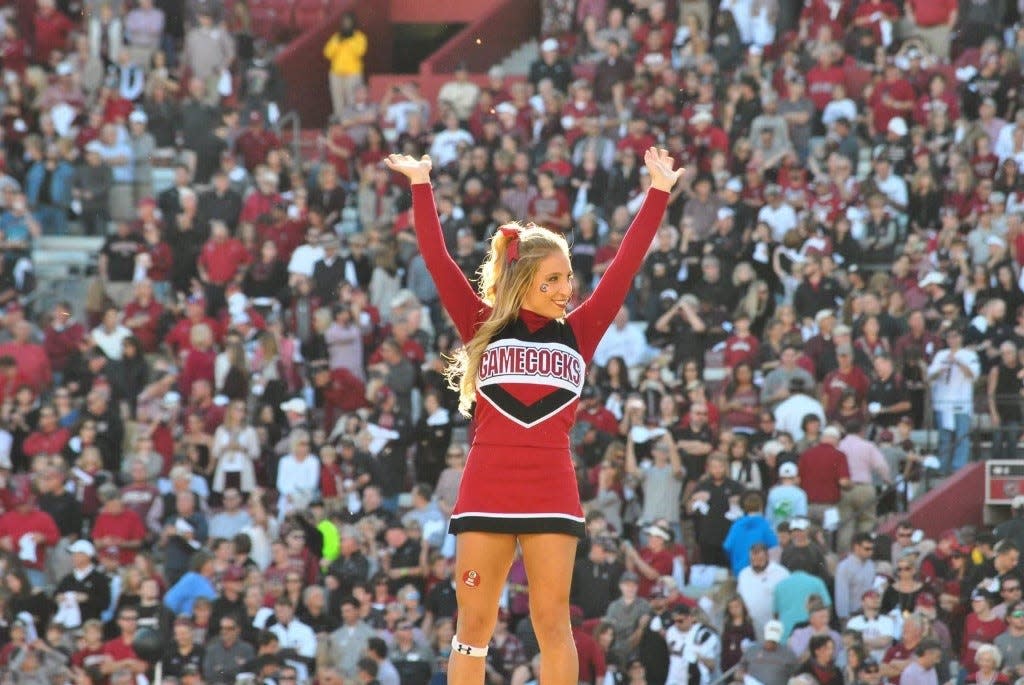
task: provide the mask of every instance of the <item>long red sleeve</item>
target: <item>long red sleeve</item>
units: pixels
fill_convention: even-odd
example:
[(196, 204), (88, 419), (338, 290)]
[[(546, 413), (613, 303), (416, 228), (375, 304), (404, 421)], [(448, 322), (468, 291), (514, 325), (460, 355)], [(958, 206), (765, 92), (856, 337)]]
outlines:
[(412, 184), (412, 191), (415, 231), (420, 250), (427, 268), (433, 279), (443, 305), (451, 317), (464, 343), (472, 338), (478, 323), (482, 320), (486, 306), (479, 298), (461, 270), (447, 251), (433, 196), (432, 187), (429, 183)]
[(657, 231), (660, 227), (670, 197), (667, 192), (650, 188), (642, 205), (627, 231), (613, 260), (604, 273), (593, 293), (583, 304), (568, 315), (567, 319), (575, 332), (581, 355), (589, 362), (597, 345), (622, 305), (633, 283), (634, 277), (642, 263)]

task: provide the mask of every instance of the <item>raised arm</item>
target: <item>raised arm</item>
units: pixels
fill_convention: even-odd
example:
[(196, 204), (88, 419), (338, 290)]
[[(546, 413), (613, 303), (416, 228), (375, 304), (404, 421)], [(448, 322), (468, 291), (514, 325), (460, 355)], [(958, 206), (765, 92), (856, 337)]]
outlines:
[(406, 176), (411, 183), (414, 215), (414, 226), (418, 244), (426, 266), (432, 277), (442, 303), (450, 315), (463, 341), (468, 342), (471, 338), (486, 306), (479, 298), (461, 270), (447, 251), (438, 216), (430, 182), (431, 159), (426, 154), (419, 161), (407, 155), (391, 154), (384, 161), (390, 169)]
[(684, 169), (673, 170), (674, 163), (668, 152), (651, 147), (645, 154), (645, 163), (651, 178), (651, 186), (639, 211), (628, 229), (614, 258), (604, 273), (591, 296), (568, 317), (577, 337), (581, 352), (587, 360), (591, 355), (627, 296), (636, 274), (662, 221), (667, 205), (670, 193)]

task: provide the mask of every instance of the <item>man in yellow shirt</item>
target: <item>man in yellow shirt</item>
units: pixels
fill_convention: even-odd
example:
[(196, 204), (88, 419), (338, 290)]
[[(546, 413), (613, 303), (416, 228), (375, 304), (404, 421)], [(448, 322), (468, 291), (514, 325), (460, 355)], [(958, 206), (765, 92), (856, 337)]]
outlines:
[(362, 84), (364, 67), (363, 61), (367, 48), (367, 36), (358, 29), (354, 13), (348, 12), (341, 17), (339, 30), (330, 37), (323, 50), (324, 57), (330, 62), (329, 85), (334, 114), (340, 116), (344, 108), (355, 101), (354, 91)]

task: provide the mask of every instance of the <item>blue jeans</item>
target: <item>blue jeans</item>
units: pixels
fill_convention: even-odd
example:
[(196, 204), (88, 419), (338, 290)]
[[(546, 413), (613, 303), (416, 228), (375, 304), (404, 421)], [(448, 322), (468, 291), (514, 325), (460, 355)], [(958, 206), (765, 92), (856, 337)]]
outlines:
[(969, 458), (971, 445), (969, 436), (970, 428), (970, 415), (966, 413), (954, 413), (954, 430), (943, 429), (941, 412), (935, 411), (935, 423), (939, 428), (938, 456), (942, 461), (945, 473), (950, 474), (966, 466)]
[(1021, 431), (1021, 424), (1017, 421), (1009, 421), (1001, 424), (993, 433), (992, 458), (1003, 459), (1013, 459), (1017, 458), (1017, 447), (1018, 441)]

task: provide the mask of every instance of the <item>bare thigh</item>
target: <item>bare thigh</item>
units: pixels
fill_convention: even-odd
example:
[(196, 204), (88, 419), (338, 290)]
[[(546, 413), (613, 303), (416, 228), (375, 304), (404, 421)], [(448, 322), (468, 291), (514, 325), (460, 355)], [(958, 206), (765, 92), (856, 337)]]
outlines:
[(531, 620), (539, 635), (546, 628), (564, 625), (565, 630), (569, 631), (569, 596), (577, 542), (576, 538), (567, 534), (545, 533), (519, 536), (529, 587), (529, 599)]
[(498, 604), (515, 554), (516, 536), (509, 534), (474, 532), (466, 532), (457, 535), (455, 577), (458, 608), (457, 634), (460, 641), (471, 646), (482, 647), (488, 645), (496, 623)]

